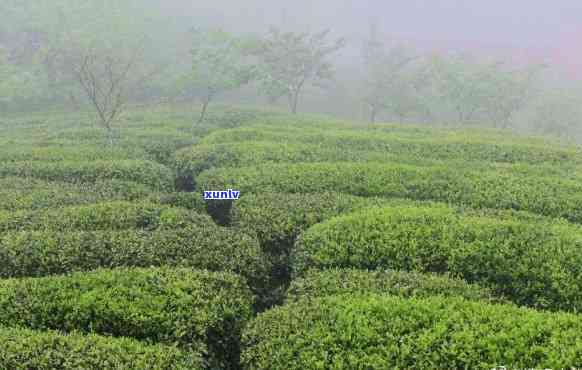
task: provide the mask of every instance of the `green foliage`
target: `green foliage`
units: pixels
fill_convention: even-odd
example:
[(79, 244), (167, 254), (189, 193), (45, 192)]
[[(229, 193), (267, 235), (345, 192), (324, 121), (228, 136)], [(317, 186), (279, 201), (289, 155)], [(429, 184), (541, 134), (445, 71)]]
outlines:
[(320, 299), (304, 300), (273, 309), (260, 315), (246, 329), (244, 335), (245, 350), (241, 356), (244, 369), (359, 369), (413, 368), (426, 369), (490, 369), (502, 366), (513, 369), (538, 368), (560, 368), (579, 367), (582, 356), (582, 344), (580, 340), (582, 321), (579, 315), (559, 313), (552, 314), (506, 305), (495, 305), (444, 297), (422, 299), (385, 296), (350, 297), (332, 296)]
[(147, 18), (143, 15), (152, 10), (143, 6), (141, 2), (132, 0), (121, 3), (112, 0), (79, 2), (72, 0), (40, 0), (36, 1), (24, 0), (14, 4), (4, 4), (4, 10), (9, 10), (11, 15), (16, 18), (21, 30), (32, 30), (46, 34), (45, 40), (50, 41), (50, 45), (41, 45), (45, 47), (50, 46), (63, 48), (67, 42), (74, 38), (74, 41), (86, 45), (99, 43), (103, 44), (135, 39), (148, 27)]
[(10, 62), (6, 51), (0, 44), (0, 108), (17, 100), (38, 95), (37, 89), (41, 86), (43, 76), (37, 71), (31, 69), (27, 69)]
[(26, 329), (12, 328), (0, 328), (0, 367), (7, 369), (21, 370), (32, 369), (61, 369), (65, 370), (82, 369), (92, 369), (96, 370), (107, 369), (115, 370), (132, 369), (198, 370), (204, 368), (201, 358), (201, 353), (197, 351), (180, 351), (174, 347), (158, 345), (150, 346), (134, 340), (119, 338), (111, 338), (94, 335), (82, 335), (75, 333), (64, 335), (54, 331), (39, 332)]
[[(270, 274), (270, 283), (271, 291), (268, 298), (269, 302), (276, 303), (282, 300), (283, 291), (290, 280), (290, 262), (289, 258), (295, 241), (298, 235), (312, 225), (339, 214), (380, 204), (386, 205), (390, 201), (383, 199), (374, 199), (362, 198), (339, 193), (328, 192), (312, 194), (295, 194), (273, 193), (249, 194), (243, 196), (233, 204), (232, 211), (228, 218), (235, 227), (257, 237), (262, 249), (272, 266)], [(389, 204), (395, 204), (399, 201), (393, 200)], [(401, 201), (407, 204), (411, 202)]]
[(485, 100), (489, 95), (488, 84), (486, 79), (489, 75), (489, 69), (494, 67), (491, 65), (481, 65), (468, 61), (461, 57), (452, 58), (436, 57), (431, 61), (431, 66), (434, 78), (433, 82), (437, 87), (440, 102), (446, 104), (449, 109), (455, 114), (457, 122), (461, 124), (467, 124), (474, 120), (482, 107)]
[(240, 337), (242, 328), (251, 315), (252, 295), (242, 280), (236, 275), (184, 269), (134, 269), (108, 270), (34, 279), (11, 279), (0, 282), (0, 325), (45, 330), (79, 331), (117, 337), (130, 337), (152, 344), (163, 343), (199, 353), (201, 349), (208, 348), (206, 362), (209, 368), (229, 369), (231, 364), (235, 364), (239, 354)]
[(183, 88), (196, 91), (203, 99), (208, 104), (216, 95), (232, 89), (236, 89), (249, 82), (253, 75), (253, 66), (245, 60), (244, 40), (233, 36), (222, 30), (193, 30), (193, 43), (191, 52), (192, 60), (192, 71), (179, 82)]
[(460, 297), (470, 300), (486, 300), (492, 302), (503, 302), (502, 298), (494, 297), (490, 290), (474, 284), (469, 284), (460, 279), (436, 275), (437, 274), (399, 271), (392, 270), (374, 271), (351, 269), (341, 269), (333, 268), (321, 271), (314, 269), (310, 269), (300, 278), (293, 280), (287, 292), (286, 301), (293, 302), (305, 298), (314, 298), (335, 295), (352, 295), (385, 294), (404, 297), (429, 297), (433, 296), (454, 297)]
[[(487, 302), (509, 301), (542, 309), (579, 311), (581, 306), (580, 228), (555, 217), (582, 222), (579, 151), (537, 138), (524, 138), (498, 130), (455, 130), (406, 125), (375, 125), (364, 130), (360, 125), (314, 116), (299, 116), (249, 109), (228, 108), (212, 109), (205, 122), (191, 130), (192, 111), (179, 104), (133, 109), (120, 118), (119, 146), (105, 148), (100, 129), (90, 127), (86, 113), (52, 113), (0, 118), (0, 278), (0, 324), (118, 336), (132, 336), (149, 344), (157, 341), (195, 349), (187, 368), (200, 367), (199, 354), (206, 359), (206, 368), (237, 368), (238, 333), (250, 314), (249, 305), (258, 312), (282, 302), (289, 284), (290, 311), (261, 327), (257, 322), (286, 310), (288, 306), (265, 313), (249, 328), (244, 365), (248, 368), (478, 368), (487, 365), (579, 365), (569, 360), (581, 358), (578, 343), (568, 331), (579, 332), (579, 317), (522, 310)], [(13, 339), (1, 341), (17, 347), (7, 358), (0, 347), (0, 368), (18, 368), (11, 359), (19, 358), (23, 368), (35, 367), (39, 353), (59, 359), (101, 361), (101, 351), (92, 358), (83, 345), (61, 345), (73, 335), (35, 344)], [(204, 202), (201, 191), (229, 188), (242, 190), (242, 198), (234, 202)], [(111, 336), (112, 362), (124, 351)], [(150, 368), (181, 368), (170, 357), (164, 365), (146, 364)], [(333, 312), (337, 308), (355, 324), (347, 327)], [(140, 368), (138, 361), (119, 362), (118, 368)], [(376, 299), (382, 301), (367, 311), (356, 307)], [(480, 301), (478, 306), (457, 300), (454, 296)], [(301, 274), (291, 282), (291, 265)], [(82, 362), (69, 368), (91, 368)], [(329, 326), (318, 326), (319, 315)], [(399, 296), (374, 299), (376, 294)], [(137, 352), (128, 348), (125, 359)]]
[(582, 108), (579, 103), (580, 90), (576, 88), (563, 88), (561, 89), (553, 89), (542, 94), (534, 101), (530, 109), (524, 113), (524, 120), (530, 123), (531, 127), (538, 132), (548, 135), (552, 135), (567, 139), (572, 139), (572, 134), (578, 132), (582, 118)]
[(202, 171), (215, 167), (223, 167), (250, 166), (260, 163), (268, 162), (279, 163), (318, 162), (329, 161), (349, 161), (358, 162), (395, 160), (398, 156), (392, 153), (382, 151), (340, 150), (336, 148), (314, 144), (298, 144), (294, 143), (282, 145), (276, 142), (264, 142), (242, 143), (238, 142), (212, 145), (197, 145), (190, 148), (185, 148), (177, 152), (174, 159), (179, 178), (183, 182), (191, 182)]
[(130, 201), (142, 199), (151, 195), (151, 189), (144, 185), (128, 181), (112, 180), (97, 181), (91, 184), (76, 184), (60, 182), (50, 182), (32, 178), (5, 177), (0, 179), (0, 209), (15, 211), (23, 209), (34, 210), (56, 207), (104, 202), (115, 200), (125, 200)]
[[(26, 95), (28, 101), (35, 100), (51, 104), (61, 104), (71, 99), (77, 109), (85, 103), (83, 86), (75, 75), (80, 69), (90, 67), (92, 78), (100, 87), (105, 87), (112, 77), (116, 82), (106, 87), (113, 87), (115, 93), (100, 101), (96, 113), (113, 100), (128, 93), (126, 81), (120, 82), (120, 75), (141, 75), (144, 65), (155, 63), (159, 60), (155, 55), (160, 52), (161, 45), (148, 53), (148, 57), (144, 58), (129, 71), (123, 71), (129, 54), (144, 43), (144, 38), (151, 40), (156, 38), (154, 28), (162, 29), (161, 24), (165, 23), (156, 12), (155, 6), (144, 6), (143, 2), (134, 0), (119, 2), (108, 0), (101, 1), (43, 0), (34, 1), (24, 0), (18, 2), (8, 1), (0, 5), (0, 23), (9, 24), (5, 32), (0, 32), (7, 41), (7, 46), (17, 52), (27, 75), (35, 74), (35, 90)], [(92, 63), (86, 57), (94, 52), (100, 58), (98, 63)], [(104, 74), (101, 68), (107, 65), (113, 69), (103, 68), (113, 74)], [(97, 92), (105, 93), (105, 88)], [(88, 93), (87, 100), (92, 100)], [(112, 110), (107, 109), (107, 116)], [(114, 59), (116, 63), (109, 64)]]
[(393, 208), (376, 208), (335, 218), (312, 227), (301, 236), (292, 256), (294, 272), (300, 273), (308, 268), (349, 267), (364, 269), (388, 269), (442, 273), (449, 273), (490, 288), (495, 292), (519, 304), (548, 309), (578, 311), (582, 310), (582, 257), (579, 252), (582, 230), (579, 226), (569, 225), (563, 222), (529, 222), (507, 218), (464, 216), (447, 207), (397, 207)]
[(182, 227), (192, 224), (203, 223), (207, 221), (207, 216), (200, 215), (183, 209), (158, 205), (147, 202), (109, 202), (95, 204), (34, 211), (17, 211), (5, 216), (0, 215), (0, 232), (15, 231), (58, 231), (62, 232), (75, 231), (109, 230), (114, 231), (129, 229), (153, 230), (167, 228)]
[(364, 45), (362, 54), (365, 72), (363, 80), (363, 100), (370, 110), (370, 122), (374, 123), (381, 112), (386, 111), (397, 116), (402, 120), (407, 114), (422, 110), (419, 89), (426, 83), (423, 79), (423, 74), (417, 67), (411, 72), (408, 67), (416, 58), (408, 48), (403, 46), (398, 46), (387, 49), (377, 31), (376, 27), (372, 25), (370, 34)]
[(400, 160), (414, 162), (418, 161), (418, 157), (401, 157), (398, 153), (376, 150), (340, 150), (328, 146), (313, 144), (301, 144), (293, 143), (282, 145), (278, 143), (270, 142), (236, 143), (228, 143), (212, 145), (198, 145), (178, 151), (175, 156), (175, 165), (177, 169), (179, 178), (184, 179), (193, 178), (203, 171), (215, 167), (251, 166), (263, 162), (284, 163), (339, 161), (363, 162), (376, 161), (389, 161)]
[(11, 145), (6, 147), (6, 151), (0, 154), (0, 161), (5, 162), (15, 162), (38, 161), (48, 162), (53, 161), (105, 161), (131, 159), (140, 159), (146, 156), (143, 149), (138, 147), (115, 147), (103, 148), (102, 146), (90, 145), (83, 146), (79, 145), (64, 147), (41, 147), (34, 145), (26, 145), (20, 144), (18, 145)]
[(200, 213), (205, 213), (207, 208), (206, 203), (203, 198), (201, 193), (196, 192), (176, 192), (170, 193), (162, 194), (154, 198), (155, 201), (163, 205), (167, 205), (177, 207), (193, 210)]
[(397, 203), (410, 204), (411, 202), (403, 200), (393, 200), (377, 198), (366, 198), (331, 192), (308, 194), (265, 193), (244, 195), (233, 205), (233, 225), (256, 235), (266, 251), (270, 253), (289, 253), (283, 248), (291, 248), (297, 236), (311, 226), (338, 215), (356, 210), (363, 209), (376, 205), (399, 204)]
[(497, 127), (507, 128), (513, 115), (523, 109), (530, 97), (534, 79), (540, 67), (518, 70), (509, 70), (505, 68), (502, 62), (479, 62), (465, 56), (459, 56), (450, 58), (436, 57), (430, 61), (430, 69), (433, 81), (437, 91), (437, 101), (446, 106), (455, 114), (458, 123), (465, 124), (473, 122), (484, 115)]
[[(216, 166), (254, 165), (258, 161), (288, 162), (343, 161), (393, 161), (423, 164), (438, 161), (474, 161), (473, 165), (483, 165), (487, 162), (497, 162), (539, 164), (558, 164), (565, 166), (580, 162), (581, 157), (578, 148), (554, 146), (545, 141), (528, 139), (514, 136), (508, 136), (501, 131), (453, 131), (449, 130), (404, 128), (400, 126), (379, 126), (373, 131), (334, 129), (323, 127), (276, 127), (264, 125), (254, 125), (230, 130), (223, 130), (209, 135), (202, 140), (201, 145), (184, 149), (177, 154), (182, 163), (189, 161), (194, 165), (205, 163)], [(227, 165), (228, 161), (233, 161), (233, 165)], [(248, 148), (249, 153), (244, 152)]]
[(489, 94), (483, 104), (488, 117), (495, 127), (507, 128), (514, 124), (513, 120), (517, 114), (530, 104), (536, 92), (536, 80), (543, 66), (535, 66), (520, 70), (508, 70), (502, 62), (501, 62), (494, 65), (492, 70), (486, 78), (489, 85)]
[(482, 168), (476, 168), (469, 163), (463, 166), (429, 166), (425, 167), (377, 163), (336, 163), (267, 164), (253, 167), (212, 169), (205, 171), (198, 176), (197, 181), (202, 190), (229, 188), (240, 190), (242, 194), (256, 192), (314, 193), (327, 191), (331, 189), (353, 195), (391, 197), (438, 201), (476, 208), (489, 208), (523, 210), (554, 217), (563, 217), (574, 222), (582, 222), (582, 188), (578, 174), (563, 175), (557, 168), (533, 167), (522, 165), (493, 165)]
[(159, 140), (153, 140), (150, 142), (144, 143), (143, 148), (145, 152), (145, 158), (168, 166), (172, 166), (174, 154), (179, 149), (192, 145), (193, 140), (184, 138), (162, 138)]
[(344, 39), (339, 39), (331, 43), (326, 40), (330, 30), (325, 30), (314, 34), (308, 33), (281, 32), (277, 27), (271, 27), (267, 36), (256, 44), (252, 53), (258, 60), (259, 69), (258, 76), (261, 86), (261, 91), (268, 96), (270, 100), (274, 101), (284, 96), (288, 99), (291, 112), (296, 114), (297, 110), (299, 97), (306, 84), (320, 85), (333, 78), (333, 66), (327, 59), (346, 44)]
[(483, 160), (505, 162), (524, 162), (546, 164), (560, 164), (560, 167), (550, 167), (548, 172), (566, 172), (575, 165), (567, 160), (577, 160), (577, 154), (566, 150), (560, 151), (529, 148), (525, 146), (500, 146), (476, 143), (442, 143), (394, 140), (379, 142), (378, 137), (368, 139), (369, 147), (365, 150), (366, 138), (353, 135), (353, 147), (362, 145), (362, 149), (350, 148), (348, 144), (339, 142), (349, 136), (334, 138), (332, 133), (321, 143), (312, 142), (313, 138), (306, 139), (309, 143), (296, 143), (293, 137), (291, 143), (282, 144), (274, 141), (258, 141), (247, 143), (237, 141), (232, 143), (204, 144), (182, 149), (176, 153), (173, 166), (177, 169), (179, 181), (194, 183), (194, 178), (203, 171), (215, 167), (245, 167), (265, 163), (351, 162), (382, 162), (423, 165), (440, 165), (444, 164), (464, 166), (471, 160), (474, 167), (492, 168), (492, 164)]
[[(178, 228), (165, 228), (152, 231), (138, 230), (106, 231), (70, 231), (64, 232), (46, 231), (24, 232), (10, 232), (0, 235), (0, 277), (38, 277), (75, 271), (86, 271), (101, 267), (108, 268), (125, 267), (143, 267), (169, 265), (191, 267), (216, 271), (230, 271), (244, 276), (255, 291), (259, 290), (263, 285), (270, 267), (261, 251), (257, 241), (238, 231), (217, 227), (207, 215), (205, 220), (201, 215), (197, 223), (188, 224)], [(182, 221), (181, 217), (176, 220), (181, 226)], [(174, 220), (167, 220), (168, 225)]]
[(143, 160), (125, 160), (121, 161), (91, 161), (84, 162), (78, 161), (44, 162), (35, 161), (6, 163), (0, 170), (0, 176), (9, 176), (32, 177), (46, 180), (79, 183), (88, 183), (111, 179), (132, 181), (150, 186), (157, 190), (171, 190), (173, 186), (173, 175), (170, 169), (160, 164)]

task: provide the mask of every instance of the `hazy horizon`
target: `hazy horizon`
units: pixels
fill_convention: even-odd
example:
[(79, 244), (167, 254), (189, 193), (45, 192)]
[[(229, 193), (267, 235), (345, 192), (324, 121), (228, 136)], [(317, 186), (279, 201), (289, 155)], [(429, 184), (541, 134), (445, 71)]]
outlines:
[(171, 14), (181, 18), (203, 19), (210, 24), (222, 26), (232, 30), (252, 32), (260, 32), (270, 25), (280, 25), (293, 29), (310, 29), (331, 28), (335, 33), (352, 39), (362, 37), (367, 33), (370, 22), (374, 21), (385, 36), (400, 41), (409, 43), (425, 49), (449, 49), (493, 53), (498, 52), (537, 62), (543, 62), (566, 68), (573, 75), (582, 77), (582, 52), (576, 47), (582, 35), (582, 2), (570, 0), (551, 2), (517, 0), (510, 3), (499, 0), (483, 2), (472, 2), (457, 0), (411, 0), (404, 2), (373, 0), (362, 1), (344, 0), (334, 1), (322, 0), (317, 2), (302, 0), (277, 5), (265, 0), (251, 0), (240, 3), (229, 0), (217, 0), (212, 2), (176, 0), (162, 4)]

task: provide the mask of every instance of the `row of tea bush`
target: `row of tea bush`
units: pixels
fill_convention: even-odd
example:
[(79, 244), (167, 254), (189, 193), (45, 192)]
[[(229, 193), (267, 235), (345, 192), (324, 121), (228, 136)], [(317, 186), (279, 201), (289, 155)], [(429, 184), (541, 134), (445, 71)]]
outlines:
[(407, 298), (390, 295), (341, 295), (300, 299), (262, 313), (246, 327), (243, 337), (242, 365), (246, 369), (383, 369), (389, 368), (408, 369), (490, 369), (503, 367), (510, 369), (542, 368), (579, 368), (582, 364), (582, 343), (579, 336), (582, 331), (582, 317), (573, 314), (541, 312), (509, 305), (492, 304), (449, 297)]
[(542, 176), (539, 169), (515, 166), (503, 166), (487, 169), (475, 169), (470, 166), (463, 167), (433, 166), (428, 167), (380, 163), (335, 163), (265, 164), (251, 167), (229, 168), (216, 168), (204, 171), (196, 178), (200, 191), (233, 188), (245, 193), (316, 193), (332, 191), (367, 197), (390, 197), (437, 201), (476, 208), (512, 209), (526, 211), (552, 217), (562, 217), (574, 222), (582, 222), (582, 185), (579, 179), (560, 176)]
[(299, 275), (308, 268), (351, 267), (363, 269), (390, 269), (454, 274), (470, 282), (476, 282), (491, 288), (497, 294), (504, 295), (516, 303), (544, 309), (582, 311), (582, 255), (579, 250), (582, 243), (582, 230), (580, 226), (557, 221), (531, 222), (508, 218), (504, 219), (482, 216), (463, 215), (448, 207), (409, 207), (374, 208), (338, 217), (313, 226), (301, 235), (293, 251), (291, 262), (295, 274)]
[(251, 317), (253, 298), (249, 289), (241, 278), (231, 274), (175, 268), (135, 269), (104, 270), (41, 278), (11, 279), (0, 280), (0, 326), (23, 327), (36, 330), (59, 330), (66, 333), (73, 332), (91, 333), (107, 336), (132, 338), (148, 344), (164, 344), (203, 355), (205, 364), (210, 368), (228, 369), (239, 360), (241, 330)]

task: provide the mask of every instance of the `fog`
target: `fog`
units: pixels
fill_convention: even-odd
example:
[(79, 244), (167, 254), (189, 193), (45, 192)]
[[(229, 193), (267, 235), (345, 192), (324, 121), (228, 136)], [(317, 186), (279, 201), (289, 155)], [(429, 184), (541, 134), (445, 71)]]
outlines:
[[(74, 100), (76, 105), (88, 104), (86, 95), (70, 72), (83, 55), (78, 48), (94, 43), (113, 45), (122, 54), (133, 50), (128, 45), (147, 36), (140, 67), (156, 70), (139, 87), (133, 86), (127, 100), (134, 103), (152, 100), (181, 98), (203, 103), (206, 98), (199, 94), (205, 87), (177, 83), (193, 68), (192, 53), (193, 48), (192, 29), (205, 30), (222, 29), (235, 38), (264, 39), (272, 25), (283, 32), (315, 34), (329, 28), (326, 43), (343, 37), (345, 44), (319, 61), (321, 66), (328, 64), (333, 67), (324, 81), (307, 80), (295, 100), (299, 110), (329, 114), (363, 121), (377, 115), (379, 120), (434, 124), (452, 122), (518, 129), (534, 128), (568, 137), (578, 130), (580, 113), (577, 102), (582, 84), (582, 50), (579, 45), (582, 34), (582, 2), (571, 0), (554, 1), (462, 1), (458, 0), (362, 1), (335, 0), (277, 2), (262, 0), (233, 1), (131, 0), (120, 3), (109, 0), (77, 2), (69, 0), (3, 0), (0, 4), (0, 57), (4, 82), (0, 84), (0, 109), (18, 111), (40, 109)], [(264, 91), (260, 92), (261, 83), (259, 79), (241, 83), (212, 95), (212, 101), (260, 105), (265, 105)], [(496, 91), (500, 92), (499, 101), (511, 101), (511, 123), (491, 122), (499, 116), (486, 107), (500, 105), (490, 96)], [(389, 52), (399, 47), (407, 48), (405, 54), (423, 60), (408, 65), (402, 70), (386, 71), (398, 56)], [(363, 46), (370, 40), (372, 29), (382, 45), (373, 61), (362, 59)], [(443, 99), (457, 78), (464, 80), (464, 93), (455, 101)], [(285, 110), (294, 93), (282, 93), (277, 97), (270, 96), (270, 104)], [(522, 86), (518, 77), (537, 67), (534, 84)], [(564, 117), (541, 118), (547, 111), (561, 112)], [(197, 72), (213, 67), (198, 61)], [(481, 101), (468, 102), (469, 97), (481, 96)], [(504, 81), (494, 87), (491, 82), (499, 78)], [(469, 114), (454, 106), (466, 106)], [(252, 62), (261, 70), (259, 58)], [(102, 50), (95, 58), (107, 57)], [(95, 68), (104, 64), (94, 59)], [(461, 61), (450, 58), (459, 56), (466, 58)], [(410, 90), (407, 97), (400, 91)], [(382, 74), (387, 81), (378, 81)]]
[(324, 0), (314, 1), (300, 0), (291, 2), (256, 0), (240, 2), (225, 0), (211, 1), (175, 1), (164, 3), (165, 12), (187, 19), (191, 18), (204, 23), (215, 23), (236, 31), (263, 31), (268, 25), (277, 25), (296, 30), (329, 28), (340, 34), (357, 39), (366, 33), (371, 21), (375, 21), (385, 35), (399, 40), (416, 43), (426, 48), (443, 48), (447, 49), (497, 51), (532, 55), (563, 67), (582, 67), (582, 55), (579, 45), (582, 34), (582, 2), (571, 0), (561, 0), (552, 2), (519, 0), (509, 1), (498, 0), (480, 1), (442, 0), (374, 1)]

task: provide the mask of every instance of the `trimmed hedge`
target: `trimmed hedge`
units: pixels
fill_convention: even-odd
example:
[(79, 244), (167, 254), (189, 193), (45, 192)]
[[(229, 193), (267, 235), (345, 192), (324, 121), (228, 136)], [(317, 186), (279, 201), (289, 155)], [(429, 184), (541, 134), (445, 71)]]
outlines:
[(194, 223), (206, 222), (207, 217), (184, 209), (168, 207), (147, 202), (108, 202), (96, 204), (34, 211), (19, 211), (4, 215), (0, 214), (0, 232), (33, 230), (74, 231), (108, 230), (141, 229), (153, 230), (159, 228), (182, 227)]
[(408, 369), (490, 369), (502, 366), (513, 369), (538, 368), (573, 368), (582, 366), (582, 319), (580, 315), (541, 312), (509, 305), (496, 305), (445, 297), (436, 297), (423, 299), (388, 296), (369, 296), (349, 297), (343, 295), (311, 300), (303, 300), (270, 310), (260, 315), (246, 328), (243, 338), (245, 349), (241, 358), (244, 369), (383, 369), (389, 368)]
[(176, 192), (172, 193), (167, 193), (155, 196), (152, 200), (163, 205), (167, 205), (177, 207), (193, 210), (201, 213), (205, 213), (207, 206), (205, 201), (201, 193), (197, 192)]
[(192, 190), (196, 187), (195, 177), (201, 172), (214, 167), (246, 167), (266, 163), (333, 162), (343, 161), (356, 162), (390, 162), (418, 165), (436, 165), (457, 162), (466, 166), (469, 160), (471, 165), (486, 168), (491, 166), (493, 162), (542, 164), (547, 166), (542, 173), (564, 174), (575, 170), (575, 164), (582, 162), (582, 154), (571, 148), (549, 147), (538, 142), (531, 142), (521, 139), (511, 142), (500, 143), (490, 138), (473, 135), (458, 136), (451, 133), (435, 137), (425, 134), (416, 138), (405, 138), (401, 132), (395, 135), (378, 132), (372, 133), (359, 130), (323, 130), (315, 128), (290, 129), (268, 126), (257, 126), (226, 130), (222, 130), (203, 139), (202, 144), (180, 150), (175, 155), (174, 161), (178, 174), (178, 182), (183, 189)]
[(204, 368), (199, 351), (181, 351), (173, 347), (158, 345), (146, 345), (134, 340), (119, 338), (110, 338), (93, 335), (81, 335), (76, 333), (65, 335), (53, 331), (41, 332), (26, 329), (0, 328), (0, 368), (14, 370), (43, 369), (59, 369), (66, 370), (89, 369), (99, 370), (104, 369), (118, 370), (133, 369), (195, 370)]
[(390, 269), (427, 272), (449, 273), (490, 288), (496, 293), (522, 305), (558, 310), (582, 311), (582, 255), (579, 248), (582, 243), (582, 229), (575, 225), (569, 225), (564, 222), (526, 222), (519, 220), (466, 216), (458, 215), (453, 209), (442, 207), (423, 208), (398, 207), (394, 208), (377, 208), (338, 217), (312, 227), (301, 236), (297, 243), (292, 260), (295, 273), (300, 273), (308, 268), (349, 267), (364, 269)]
[(116, 200), (124, 200), (131, 201), (145, 198), (152, 195), (152, 189), (142, 184), (117, 180), (107, 180), (99, 181), (93, 184), (75, 184), (59, 182), (50, 182), (39, 179), (9, 177), (0, 179), (0, 209), (12, 211), (26, 209), (35, 210), (73, 205), (86, 204)]
[(91, 161), (31, 162), (20, 162), (4, 163), (0, 169), (0, 176), (13, 176), (37, 178), (46, 180), (79, 183), (93, 183), (97, 181), (113, 179), (131, 181), (147, 185), (157, 190), (171, 190), (174, 185), (173, 172), (168, 168), (155, 162), (139, 160), (114, 160), (112, 161)]
[(108, 231), (82, 231), (56, 232), (52, 231), (18, 232), (11, 232), (0, 235), (0, 277), (36, 277), (78, 271), (92, 270), (101, 267), (105, 268), (128, 267), (145, 267), (167, 265), (191, 267), (216, 271), (229, 271), (243, 275), (254, 289), (259, 289), (264, 283), (270, 267), (256, 240), (236, 230), (225, 229), (215, 225), (209, 217), (200, 215), (200, 223), (173, 229), (160, 229), (152, 231), (136, 230)]
[(287, 292), (286, 301), (297, 301), (303, 298), (314, 298), (344, 294), (348, 295), (387, 294), (405, 297), (429, 297), (433, 296), (460, 297), (470, 300), (486, 300), (492, 302), (504, 302), (502, 298), (494, 296), (490, 290), (474, 284), (469, 284), (463, 280), (455, 278), (428, 273), (409, 272), (389, 270), (379, 271), (372, 271), (352, 269), (341, 269), (334, 268), (321, 271), (313, 269), (306, 272), (303, 277), (293, 280)]
[(0, 154), (0, 162), (46, 161), (79, 161), (122, 160), (143, 158), (146, 154), (144, 150), (138, 147), (107, 147), (91, 145), (80, 145), (61, 147), (56, 146), (40, 147), (36, 147), (33, 145), (22, 145), (18, 146), (12, 146), (8, 148)]
[(446, 202), (478, 208), (490, 208), (523, 210), (554, 217), (563, 217), (574, 222), (582, 222), (582, 184), (578, 177), (541, 176), (542, 170), (524, 166), (500, 166), (496, 168), (476, 170), (470, 167), (450, 167), (446, 166), (424, 167), (391, 164), (369, 163), (308, 163), (304, 164), (271, 164), (254, 167), (234, 168), (219, 168), (205, 171), (196, 179), (202, 191), (229, 188), (240, 190), (242, 194), (268, 192), (309, 193), (323, 192), (332, 189), (339, 192), (362, 196), (393, 197)]
[[(277, 254), (290, 251), (298, 236), (310, 227), (333, 217), (343, 214), (378, 206), (419, 206), (426, 207), (444, 205), (441, 203), (394, 198), (370, 198), (328, 191), (320, 193), (264, 193), (258, 194), (248, 193), (233, 203), (230, 216), (232, 225), (256, 236), (266, 252)], [(517, 219), (530, 222), (549, 220), (540, 215), (514, 210), (477, 209), (459, 207), (459, 212), (470, 215), (491, 217), (507, 219)], [(189, 202), (171, 202), (172, 205), (186, 207)], [(197, 193), (177, 193), (186, 195), (193, 194), (197, 200), (203, 198)]]
[(243, 143), (233, 143), (210, 145), (200, 145), (183, 149), (177, 152), (174, 160), (180, 182), (184, 184), (195, 184), (194, 178), (202, 171), (215, 167), (237, 167), (252, 166), (266, 162), (279, 163), (324, 162), (350, 161), (355, 162), (388, 162), (392, 161), (410, 163), (439, 163), (438, 161), (416, 156), (407, 156), (389, 151), (357, 150), (349, 150), (345, 148), (338, 148), (331, 146), (312, 144), (301, 144), (297, 143), (283, 144), (279, 142), (247, 142)]
[(289, 257), (295, 241), (298, 235), (309, 227), (324, 220), (339, 214), (376, 205), (399, 204), (399, 203), (410, 204), (410, 201), (373, 198), (363, 198), (339, 193), (328, 192), (313, 194), (292, 194), (278, 193), (248, 194), (243, 196), (233, 204), (232, 213), (232, 225), (242, 230), (257, 237), (262, 248), (270, 260), (273, 268), (270, 275), (272, 290), (270, 296), (271, 304), (282, 302), (284, 291), (290, 280), (290, 262)]
[(205, 362), (212, 368), (229, 369), (238, 362), (242, 327), (251, 318), (253, 298), (250, 291), (241, 278), (231, 274), (183, 269), (134, 269), (104, 270), (53, 277), (30, 279), (12, 279), (0, 281), (0, 325), (28, 327), (32, 329), (44, 330), (48, 329), (85, 332), (118, 337), (130, 337), (150, 343), (176, 344), (185, 350), (197, 350), (207, 347), (209, 351)]
[[(335, 150), (337, 158), (350, 155), (340, 153), (358, 151), (375, 152), (424, 161), (428, 159), (437, 160), (451, 160), (541, 164), (546, 163), (569, 165), (573, 163), (581, 163), (582, 155), (575, 147), (550, 146), (546, 142), (513, 136), (508, 137), (500, 132), (493, 136), (477, 130), (461, 133), (449, 130), (431, 129), (415, 133), (411, 130), (392, 133), (379, 131), (345, 130), (336, 125), (333, 130), (327, 130), (316, 127), (306, 128), (288, 128), (259, 125), (216, 132), (204, 138), (202, 144), (221, 144), (220, 148), (225, 148), (225, 144), (236, 149), (236, 144), (252, 142), (269, 142), (281, 146), (275, 153), (283, 150), (281, 143), (286, 143), (291, 152), (285, 154), (290, 158), (297, 154), (295, 148), (302, 149), (306, 144), (314, 145), (328, 155)], [(281, 159), (286, 157), (273, 154)]]
[(232, 221), (233, 225), (255, 234), (267, 251), (278, 253), (282, 247), (287, 248), (291, 247), (299, 234), (311, 226), (337, 215), (378, 205), (411, 204), (411, 201), (379, 198), (366, 198), (328, 191), (328, 192), (305, 194), (281, 193), (265, 193), (255, 194), (251, 193), (244, 195), (234, 203), (232, 210)]

